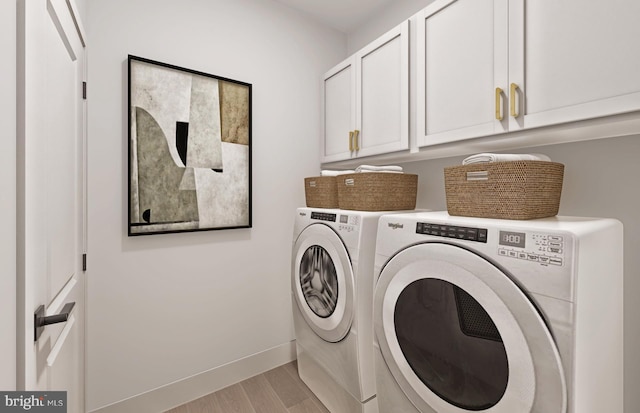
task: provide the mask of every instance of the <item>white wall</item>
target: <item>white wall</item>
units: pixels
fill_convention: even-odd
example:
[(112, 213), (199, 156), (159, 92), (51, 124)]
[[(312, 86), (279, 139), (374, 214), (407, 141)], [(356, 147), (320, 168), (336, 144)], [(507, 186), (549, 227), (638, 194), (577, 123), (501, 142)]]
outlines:
[[(294, 209), (304, 203), (303, 177), (318, 173), (321, 89), (321, 74), (346, 54), (346, 36), (317, 25), (276, 2), (261, 0), (93, 0), (88, 3), (89, 73), (89, 208), (88, 285), (88, 411), (96, 409), (294, 340), (290, 296), (290, 260)], [(127, 237), (127, 53), (253, 84), (253, 229)]]
[(0, 209), (4, 218), (4, 222), (0, 235), (0, 390), (15, 390), (16, 382), (16, 279), (16, 122), (16, 1), (5, 1), (0, 3), (0, 55), (4, 57), (0, 61), (0, 125), (2, 125), (3, 143), (0, 153)]
[(410, 17), (434, 1), (432, 0), (400, 0), (394, 2), (389, 6), (378, 13), (371, 18), (364, 24), (357, 28), (352, 32), (348, 32), (348, 55), (352, 54), (366, 45), (373, 40)]

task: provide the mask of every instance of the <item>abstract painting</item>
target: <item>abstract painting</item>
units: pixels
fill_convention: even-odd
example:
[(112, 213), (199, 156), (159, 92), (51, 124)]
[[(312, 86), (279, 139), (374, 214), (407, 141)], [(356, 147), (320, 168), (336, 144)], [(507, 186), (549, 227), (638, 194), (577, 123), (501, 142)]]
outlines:
[(130, 55), (128, 59), (129, 91), (129, 216), (128, 235), (136, 235), (251, 227), (251, 84), (212, 75)]

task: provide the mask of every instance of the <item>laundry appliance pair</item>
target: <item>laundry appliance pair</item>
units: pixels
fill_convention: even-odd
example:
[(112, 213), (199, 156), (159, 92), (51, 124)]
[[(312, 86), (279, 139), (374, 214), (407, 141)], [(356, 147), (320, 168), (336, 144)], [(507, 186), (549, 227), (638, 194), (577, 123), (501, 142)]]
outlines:
[(442, 211), (392, 214), (302, 208), (297, 211), (293, 251), (292, 288), (299, 375), (331, 412), (440, 413), (486, 412), (491, 413), (561, 413), (622, 412), (622, 225), (616, 220), (562, 217), (523, 221), (454, 217)]

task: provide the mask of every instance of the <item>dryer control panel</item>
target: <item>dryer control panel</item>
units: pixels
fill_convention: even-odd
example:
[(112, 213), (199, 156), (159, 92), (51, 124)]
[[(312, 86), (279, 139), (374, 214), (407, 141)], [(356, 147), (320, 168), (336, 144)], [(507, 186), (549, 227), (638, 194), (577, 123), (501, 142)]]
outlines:
[(416, 226), (416, 233), (451, 238), (474, 241), (486, 243), (487, 241), (487, 229), (483, 228), (478, 228), (457, 226), (449, 225), (418, 222)]
[(416, 227), (416, 233), (476, 242), (487, 243), (490, 231), (492, 240), (491, 244), (495, 245), (495, 239), (497, 235), (497, 252), (500, 256), (529, 261), (545, 265), (563, 266), (565, 261), (565, 240), (563, 235), (537, 232), (522, 232), (510, 230), (493, 229), (489, 230), (485, 228), (461, 226), (423, 222), (417, 222)]
[(498, 255), (545, 264), (562, 266), (564, 262), (564, 236), (556, 234), (515, 232), (499, 230)]

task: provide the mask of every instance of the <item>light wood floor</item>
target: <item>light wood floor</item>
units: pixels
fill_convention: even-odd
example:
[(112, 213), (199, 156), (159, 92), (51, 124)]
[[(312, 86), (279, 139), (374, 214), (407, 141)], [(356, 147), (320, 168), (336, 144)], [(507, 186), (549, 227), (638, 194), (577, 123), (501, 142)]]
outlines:
[(218, 391), (186, 404), (170, 410), (165, 413), (330, 413), (298, 376), (296, 360), (284, 365)]

